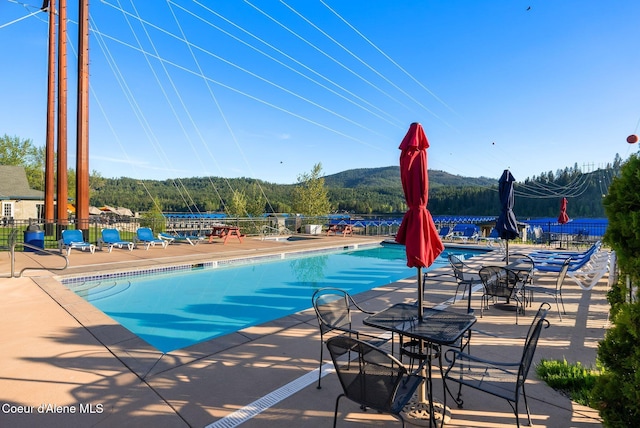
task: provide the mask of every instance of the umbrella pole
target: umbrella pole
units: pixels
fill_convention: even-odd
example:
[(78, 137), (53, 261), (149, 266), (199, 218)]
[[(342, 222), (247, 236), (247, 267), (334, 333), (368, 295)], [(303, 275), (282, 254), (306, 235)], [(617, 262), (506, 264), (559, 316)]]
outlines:
[(505, 248), (506, 256), (505, 261), (506, 259), (506, 264), (509, 264), (509, 241), (507, 238)]
[(418, 316), (419, 322), (423, 322), (423, 306), (424, 288), (423, 290), (424, 285), (423, 282), (422, 269), (421, 267), (417, 267), (418, 277)]

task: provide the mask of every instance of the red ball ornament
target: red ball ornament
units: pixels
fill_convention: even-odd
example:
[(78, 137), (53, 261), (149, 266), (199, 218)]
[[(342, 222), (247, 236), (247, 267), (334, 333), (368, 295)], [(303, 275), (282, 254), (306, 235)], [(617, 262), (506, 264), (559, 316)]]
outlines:
[(639, 139), (638, 135), (634, 134), (627, 136), (627, 142), (630, 144), (638, 143)]

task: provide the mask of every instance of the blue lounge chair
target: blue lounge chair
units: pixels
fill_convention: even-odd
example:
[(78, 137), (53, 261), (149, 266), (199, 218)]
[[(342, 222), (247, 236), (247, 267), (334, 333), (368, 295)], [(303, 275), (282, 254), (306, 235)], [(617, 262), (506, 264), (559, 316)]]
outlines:
[(81, 230), (74, 230), (71, 229), (67, 230), (62, 230), (62, 238), (58, 242), (58, 246), (61, 253), (66, 249), (67, 251), (67, 255), (70, 255), (71, 249), (74, 248), (79, 249), (83, 251), (88, 249), (93, 255), (95, 249), (95, 245), (85, 241)]
[(449, 226), (442, 226), (439, 231), (439, 236), (441, 239), (445, 239), (451, 236), (451, 230)]
[(120, 232), (116, 229), (102, 229), (101, 233), (101, 237), (98, 241), (98, 247), (102, 250), (103, 246), (107, 245), (109, 254), (111, 252), (114, 246), (121, 248), (127, 247), (131, 252), (135, 246), (134, 242), (122, 240), (120, 237)]
[(487, 246), (492, 247), (494, 243), (499, 241), (501, 239), (497, 230), (498, 229), (492, 228), (488, 236), (484, 237), (485, 236), (479, 236), (478, 239), (480, 241), (485, 241), (487, 245)]
[(154, 246), (158, 244), (162, 246), (162, 248), (166, 248), (168, 244), (168, 241), (155, 237), (151, 229), (147, 227), (142, 227), (137, 229), (136, 236), (133, 241), (137, 244), (139, 243), (144, 245), (146, 250), (148, 250), (150, 246)]
[(174, 242), (188, 242), (189, 244), (194, 246), (204, 241), (205, 237), (197, 235), (189, 235), (174, 233), (176, 234), (164, 233), (159, 233), (159, 238), (164, 240), (169, 243)]
[(461, 234), (453, 234), (451, 237), (452, 240), (460, 240), (464, 243), (466, 243), (470, 240), (477, 241), (478, 237), (478, 230), (476, 226), (468, 226), (464, 228)]

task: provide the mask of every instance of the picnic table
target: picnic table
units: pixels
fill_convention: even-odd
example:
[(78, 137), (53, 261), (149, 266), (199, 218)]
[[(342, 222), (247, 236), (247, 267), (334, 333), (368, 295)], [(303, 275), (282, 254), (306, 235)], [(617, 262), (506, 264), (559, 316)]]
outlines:
[(231, 237), (237, 237), (241, 244), (242, 243), (242, 239), (245, 235), (241, 234), (239, 227), (235, 226), (221, 225), (217, 225), (212, 227), (212, 232), (206, 235), (209, 237), (209, 243), (212, 243), (214, 238), (219, 238), (223, 239), (223, 245), (227, 243), (227, 240)]
[(351, 225), (347, 225), (333, 224), (334, 225), (329, 225), (326, 234), (328, 236), (332, 233), (336, 235), (340, 233), (342, 233), (343, 237), (350, 236), (352, 236), (353, 232), (353, 228)]

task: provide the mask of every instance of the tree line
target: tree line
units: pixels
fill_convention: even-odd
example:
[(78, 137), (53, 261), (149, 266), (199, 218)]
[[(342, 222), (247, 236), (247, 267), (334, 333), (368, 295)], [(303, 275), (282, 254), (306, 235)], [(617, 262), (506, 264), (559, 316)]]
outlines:
[[(296, 184), (277, 184), (251, 178), (196, 177), (161, 180), (143, 180), (124, 177), (106, 178), (96, 171), (90, 173), (90, 204), (96, 206), (122, 206), (138, 212), (156, 211), (169, 212), (223, 212), (236, 214), (259, 215), (263, 213), (295, 213), (314, 202), (313, 191), (329, 201), (322, 207), (330, 212), (344, 212), (366, 215), (402, 215), (407, 209), (397, 166), (348, 170), (321, 178), (321, 164), (317, 164), (310, 173), (301, 173)], [(563, 196), (569, 199), (569, 217), (604, 217), (603, 199), (612, 178), (619, 174), (622, 159), (617, 154), (615, 159), (604, 168), (585, 174), (576, 165), (555, 172), (549, 171), (515, 184), (515, 212), (518, 218), (549, 217), (558, 216), (560, 200)], [(430, 171), (428, 208), (433, 215), (498, 215), (500, 209), (497, 180), (485, 177), (475, 178), (449, 174), (443, 171)], [(34, 147), (31, 141), (6, 136), (0, 137), (0, 164), (25, 166), (31, 187), (38, 190), (44, 190), (44, 150)], [(69, 196), (73, 198), (75, 191), (75, 172), (71, 169), (69, 173)], [(299, 191), (306, 186), (307, 194)]]

